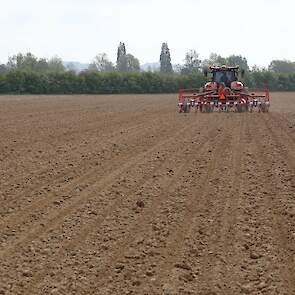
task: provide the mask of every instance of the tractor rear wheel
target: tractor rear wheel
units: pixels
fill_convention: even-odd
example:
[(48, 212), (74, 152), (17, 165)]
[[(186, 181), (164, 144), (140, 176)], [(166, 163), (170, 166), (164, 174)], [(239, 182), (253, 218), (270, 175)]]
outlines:
[(188, 102), (186, 101), (185, 100), (183, 107), (183, 112), (185, 113), (189, 113), (190, 111), (190, 106)]

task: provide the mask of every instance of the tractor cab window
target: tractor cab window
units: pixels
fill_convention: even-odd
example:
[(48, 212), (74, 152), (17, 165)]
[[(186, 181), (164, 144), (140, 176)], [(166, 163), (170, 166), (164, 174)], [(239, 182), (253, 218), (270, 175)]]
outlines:
[(237, 79), (234, 71), (217, 71), (213, 73), (213, 81), (219, 83), (217, 84), (223, 83), (228, 87), (230, 87), (231, 82), (236, 81)]

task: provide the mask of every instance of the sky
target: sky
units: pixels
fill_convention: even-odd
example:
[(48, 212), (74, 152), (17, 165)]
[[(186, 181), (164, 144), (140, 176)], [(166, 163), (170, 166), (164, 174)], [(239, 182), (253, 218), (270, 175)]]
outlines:
[(6, 63), (9, 56), (22, 52), (32, 52), (35, 56), (48, 58), (56, 55), (66, 61), (79, 61), (87, 64), (99, 53), (106, 52), (112, 61), (116, 61), (116, 53), (119, 42), (124, 42), (128, 53), (132, 54), (139, 59), (142, 64), (149, 62), (158, 62), (162, 43), (167, 41), (171, 54), (173, 64), (182, 63), (186, 52), (193, 48), (197, 51), (202, 59), (207, 58), (212, 51), (225, 57), (232, 54), (240, 54), (246, 57), (250, 65), (266, 66), (274, 59), (286, 59), (295, 61), (295, 40), (294, 36), (295, 22), (295, 0), (289, 0), (157, 0), (27, 0), (0, 0), (1, 7), (0, 30), (0, 63)]

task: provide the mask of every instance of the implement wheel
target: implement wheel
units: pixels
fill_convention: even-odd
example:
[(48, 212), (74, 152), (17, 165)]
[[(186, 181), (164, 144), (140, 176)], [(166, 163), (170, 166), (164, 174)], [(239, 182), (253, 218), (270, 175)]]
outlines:
[(269, 112), (269, 107), (266, 103), (262, 103), (260, 107), (262, 113), (263, 112), (266, 113), (264, 112)]
[(185, 100), (183, 104), (183, 112), (185, 113), (189, 113), (190, 111), (191, 105), (189, 101), (187, 100)]

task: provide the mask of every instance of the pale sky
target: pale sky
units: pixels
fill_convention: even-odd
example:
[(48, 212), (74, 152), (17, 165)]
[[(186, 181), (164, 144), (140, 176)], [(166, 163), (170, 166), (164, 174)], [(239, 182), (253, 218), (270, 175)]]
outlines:
[(182, 63), (186, 52), (191, 49), (195, 49), (199, 53), (201, 58), (207, 58), (212, 51), (226, 57), (231, 54), (240, 54), (246, 57), (250, 65), (257, 64), (263, 66), (267, 65), (273, 59), (289, 59), (295, 62), (295, 43), (294, 39), (295, 21), (295, 0), (289, 0), (189, 0), (14, 0), (0, 0), (1, 7), (0, 28), (0, 63), (6, 62), (8, 57), (19, 52), (31, 52), (39, 57), (49, 57), (57, 55), (66, 61), (73, 61), (90, 62), (97, 53), (106, 52), (111, 60), (115, 61), (117, 47), (120, 41), (125, 42), (127, 51), (139, 59), (141, 63), (158, 61), (162, 42), (167, 42), (169, 46), (173, 63)]

